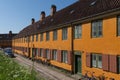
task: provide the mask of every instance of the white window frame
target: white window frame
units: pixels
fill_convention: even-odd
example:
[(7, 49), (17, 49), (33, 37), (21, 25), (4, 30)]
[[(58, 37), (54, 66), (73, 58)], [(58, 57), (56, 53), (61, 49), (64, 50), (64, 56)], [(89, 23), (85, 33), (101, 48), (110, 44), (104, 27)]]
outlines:
[(68, 36), (68, 28), (62, 28), (62, 40), (67, 40)]
[(74, 28), (74, 38), (77, 39), (78, 39), (82, 37), (82, 26), (80, 25), (76, 25)]
[(55, 30), (53, 32), (53, 40), (57, 40), (57, 32), (59, 31)]
[(67, 54), (68, 56), (68, 51), (66, 50), (62, 50), (62, 62), (64, 63), (68, 63), (68, 57)]
[(103, 29), (102, 20), (95, 20), (97, 21), (93, 21), (92, 24), (92, 32), (91, 30), (92, 34), (92, 38), (102, 37), (103, 34), (102, 27)]
[(50, 50), (48, 49), (46, 49), (46, 58), (49, 59), (50, 59)]
[(44, 33), (41, 33), (40, 36), (40, 41), (44, 41), (43, 40)]
[(53, 54), (52, 57), (53, 60), (57, 60), (57, 50), (53, 50), (52, 53)]
[(46, 41), (49, 41), (50, 39), (50, 32), (46, 32)]
[(101, 68), (102, 68), (102, 55), (100, 54), (92, 54), (92, 67)]

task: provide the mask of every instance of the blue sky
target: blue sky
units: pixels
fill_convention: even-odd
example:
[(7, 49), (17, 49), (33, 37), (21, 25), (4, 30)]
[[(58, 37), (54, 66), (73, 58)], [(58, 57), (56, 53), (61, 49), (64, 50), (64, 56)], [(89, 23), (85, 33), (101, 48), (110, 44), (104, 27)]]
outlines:
[(50, 8), (52, 4), (55, 4), (57, 6), (57, 10), (59, 10), (79, 0), (0, 0), (0, 33), (8, 33), (11, 29), (13, 33), (17, 33), (25, 27), (31, 24), (31, 18), (35, 18), (36, 22), (37, 21), (40, 19), (40, 15), (41, 11), (45, 11), (47, 16), (48, 15), (50, 14)]

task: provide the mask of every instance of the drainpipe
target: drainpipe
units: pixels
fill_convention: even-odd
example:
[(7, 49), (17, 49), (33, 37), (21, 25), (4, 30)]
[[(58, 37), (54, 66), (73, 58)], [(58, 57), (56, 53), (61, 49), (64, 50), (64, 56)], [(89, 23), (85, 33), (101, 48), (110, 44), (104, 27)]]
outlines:
[(71, 49), (72, 57), (71, 55), (72, 59), (72, 74), (76, 73), (75, 72), (74, 67), (74, 27), (71, 22), (71, 29), (72, 27), (71, 31), (72, 29), (71, 36)]

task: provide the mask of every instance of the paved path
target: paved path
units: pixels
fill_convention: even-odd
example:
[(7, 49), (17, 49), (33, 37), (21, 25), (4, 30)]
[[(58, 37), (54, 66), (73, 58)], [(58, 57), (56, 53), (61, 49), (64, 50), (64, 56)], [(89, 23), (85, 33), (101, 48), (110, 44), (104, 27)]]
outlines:
[[(73, 75), (69, 76), (65, 74), (64, 74), (61, 72), (51, 68), (45, 65), (35, 62), (33, 63), (34, 62), (30, 60), (21, 56), (16, 54), (16, 56), (15, 60), (20, 63), (20, 64), (28, 67), (32, 69), (33, 64), (36, 71), (37, 69), (37, 71), (41, 76), (45, 77), (46, 80), (75, 80), (79, 80), (77, 78), (75, 79), (75, 76)], [(74, 77), (74, 78), (73, 79), (73, 77)]]

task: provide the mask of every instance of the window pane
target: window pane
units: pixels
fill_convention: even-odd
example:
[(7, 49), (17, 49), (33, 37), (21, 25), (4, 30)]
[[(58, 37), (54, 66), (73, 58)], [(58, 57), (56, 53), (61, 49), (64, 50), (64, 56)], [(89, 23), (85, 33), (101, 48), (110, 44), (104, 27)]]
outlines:
[(68, 63), (67, 53), (68, 52), (64, 50), (63, 52), (62, 50), (62, 62), (67, 63)]
[(36, 36), (36, 41), (38, 41), (38, 33)]
[(32, 37), (32, 41), (34, 41), (34, 34)]
[(63, 28), (62, 31), (62, 40), (66, 40), (67, 38), (67, 28)]
[(40, 40), (41, 41), (43, 41), (43, 33), (41, 33)]
[(46, 49), (46, 58), (49, 59), (50, 59), (49, 53), (49, 49)]
[(97, 20), (99, 21), (93, 21), (92, 24), (92, 37), (101, 37), (102, 35), (102, 20)]
[(57, 30), (54, 30), (53, 33), (53, 40), (57, 40)]
[(82, 29), (81, 25), (78, 25), (74, 27), (74, 38), (76, 38), (74, 39), (81, 38), (82, 34)]
[(46, 41), (50, 40), (49, 39), (49, 32), (46, 32)]
[(98, 67), (101, 68), (102, 68), (102, 56), (100, 55), (96, 56), (98, 57)]
[(57, 60), (57, 50), (53, 50), (53, 60)]
[(96, 60), (97, 62), (96, 55), (97, 54), (93, 54), (92, 57), (92, 65), (93, 67), (97, 67)]

